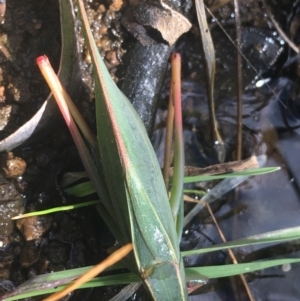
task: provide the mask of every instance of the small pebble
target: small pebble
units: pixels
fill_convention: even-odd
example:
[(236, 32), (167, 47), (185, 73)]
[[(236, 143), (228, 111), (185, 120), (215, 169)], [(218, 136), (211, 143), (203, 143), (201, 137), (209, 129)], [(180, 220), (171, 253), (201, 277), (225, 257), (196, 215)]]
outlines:
[(12, 152), (8, 152), (10, 153), (7, 153), (6, 158), (2, 166), (2, 169), (6, 178), (13, 178), (21, 176), (24, 174), (26, 167), (26, 163), (23, 159), (18, 157), (14, 157), (13, 153)]
[(48, 216), (32, 216), (34, 217), (30, 217), (17, 220), (16, 226), (20, 231), (26, 240), (27, 241), (36, 240), (40, 240), (45, 232), (49, 229), (50, 225), (51, 225), (52, 217)]

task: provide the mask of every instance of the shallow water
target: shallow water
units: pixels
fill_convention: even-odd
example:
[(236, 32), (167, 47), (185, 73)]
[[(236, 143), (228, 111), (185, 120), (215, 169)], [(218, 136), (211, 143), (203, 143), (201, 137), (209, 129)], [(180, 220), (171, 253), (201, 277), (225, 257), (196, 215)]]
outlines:
[[(243, 94), (243, 120), (244, 156), (257, 155), (267, 155), (265, 166), (280, 166), (281, 170), (274, 173), (255, 177), (248, 180), (242, 184), (234, 191), (225, 196), (214, 205), (214, 213), (227, 240), (231, 240), (289, 227), (299, 226), (300, 217), (299, 178), (300, 164), (297, 160), (300, 146), (298, 128), (293, 129), (286, 126), (286, 120), (297, 124), (296, 113), (286, 106), (286, 102), (291, 99), (296, 84), (286, 78), (279, 78), (272, 81), (266, 86), (249, 90)], [(215, 161), (212, 154), (208, 132), (209, 126), (205, 88), (193, 81), (183, 81), (183, 109), (185, 113), (185, 133), (186, 165), (206, 166)], [(300, 265), (294, 264), (286, 272), (283, 267), (277, 267), (258, 272), (247, 278), (256, 300), (299, 300), (300, 292), (297, 287)], [(203, 210), (195, 217), (190, 225), (186, 228), (181, 245), (184, 250), (201, 248), (201, 247), (222, 242), (207, 212)], [(236, 98), (220, 98), (218, 105), (217, 116), (227, 151), (227, 160), (232, 160), (232, 154), (235, 148), (236, 124), (235, 120), (236, 112)], [(198, 291), (204, 291), (214, 288), (213, 292), (206, 293), (191, 297), (191, 300), (249, 300), (240, 284), (234, 286), (235, 280), (219, 280), (209, 282), (208, 287), (203, 287)], [(240, 261), (250, 258), (254, 260), (278, 256), (295, 257), (300, 255), (299, 242), (279, 246), (257, 245), (252, 247), (236, 249), (236, 253)], [(186, 265), (193, 266), (216, 264), (223, 264), (230, 262), (226, 252), (217, 252), (210, 254), (186, 258)], [(159, 129), (153, 137), (161, 137), (154, 143), (161, 163), (163, 159), (163, 146), (158, 141), (163, 142), (164, 130)], [(164, 117), (167, 112), (161, 111), (159, 116)], [(192, 130), (196, 124), (197, 132)]]

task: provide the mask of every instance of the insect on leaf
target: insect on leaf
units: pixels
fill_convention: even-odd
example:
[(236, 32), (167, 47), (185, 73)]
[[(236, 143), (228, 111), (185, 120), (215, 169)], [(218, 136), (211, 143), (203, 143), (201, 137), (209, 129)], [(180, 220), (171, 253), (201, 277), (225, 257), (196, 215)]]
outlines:
[(175, 225), (172, 215), (167, 194), (158, 162), (152, 146), (142, 122), (129, 101), (114, 83), (101, 58), (90, 30), (82, 1), (78, 0), (79, 12), (83, 22), (87, 45), (91, 55), (94, 68), (95, 91), (97, 122), (97, 135), (103, 171), (111, 202), (118, 220), (120, 229), (124, 235), (124, 242), (132, 241), (138, 271), (145, 284), (155, 300), (187, 300), (184, 274)]

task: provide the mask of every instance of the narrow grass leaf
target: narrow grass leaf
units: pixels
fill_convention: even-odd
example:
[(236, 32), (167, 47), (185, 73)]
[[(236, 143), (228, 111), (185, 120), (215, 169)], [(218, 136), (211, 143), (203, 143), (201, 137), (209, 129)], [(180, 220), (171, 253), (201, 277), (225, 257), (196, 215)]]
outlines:
[(73, 186), (69, 188), (64, 189), (64, 192), (69, 195), (79, 197), (84, 197), (91, 194), (96, 193), (94, 186), (91, 181), (86, 181), (88, 182), (81, 183)]
[(94, 205), (101, 203), (101, 201), (99, 200), (95, 200), (93, 201), (89, 201), (81, 203), (65, 206), (56, 207), (40, 211), (38, 211), (27, 213), (17, 216), (12, 217), (13, 220), (24, 218), (35, 216), (51, 214), (57, 212), (72, 210), (77, 209), (83, 207)]
[(198, 195), (203, 196), (207, 193), (206, 192), (202, 190), (190, 189), (184, 189), (184, 193), (187, 194), (194, 194)]
[(282, 229), (261, 234), (256, 235), (241, 239), (216, 245), (209, 247), (205, 247), (197, 250), (193, 250), (181, 252), (182, 256), (188, 256), (200, 254), (232, 248), (241, 247), (246, 247), (252, 245), (267, 243), (277, 243), (299, 239), (300, 239), (300, 227), (292, 227), (290, 228)]
[(198, 272), (200, 278), (204, 275), (209, 278), (217, 278), (233, 276), (241, 274), (254, 272), (260, 270), (277, 266), (285, 264), (300, 263), (300, 259), (290, 258), (286, 258), (284, 259), (279, 259), (267, 260), (255, 262), (246, 263), (232, 264), (228, 264), (220, 266), (195, 267), (191, 268), (186, 268), (185, 271), (188, 279), (191, 272), (194, 278)]
[(184, 177), (184, 183), (191, 183), (203, 181), (208, 181), (222, 179), (226, 179), (244, 176), (249, 176), (247, 177), (261, 175), (274, 172), (280, 170), (280, 167), (260, 167), (262, 168), (258, 168), (246, 170), (238, 172), (229, 173), (217, 175), (206, 175), (202, 176)]
[[(227, 193), (231, 190), (235, 188), (246, 180), (253, 175), (263, 174), (276, 171), (280, 169), (280, 167), (267, 167), (265, 168), (260, 168), (252, 170), (247, 170), (240, 172), (234, 172), (235, 176), (231, 176), (233, 174), (226, 174), (230, 175), (225, 179), (219, 183), (205, 195), (200, 200), (209, 204), (218, 199)], [(184, 227), (202, 210), (204, 206), (202, 203), (197, 203), (192, 209), (184, 218)], [(223, 175), (216, 175), (216, 176), (209, 176), (210, 180), (212, 180), (212, 177), (215, 179)], [(194, 181), (188, 181), (189, 183)], [(194, 178), (196, 177), (191, 177)]]
[[(260, 270), (286, 264), (300, 263), (300, 259), (296, 258), (286, 258), (282, 259), (277, 259), (246, 263), (224, 265), (220, 266), (193, 267), (185, 268), (186, 279), (189, 281), (201, 281), (201, 283), (205, 284), (208, 278), (216, 278), (227, 277), (241, 274), (254, 272)], [(98, 277), (93, 279), (87, 283), (83, 284), (80, 288), (86, 288), (102, 286), (113, 285), (128, 284), (141, 281), (140, 279), (135, 273), (125, 273), (116, 275)], [(4, 296), (0, 300), (3, 301), (15, 301), (24, 298), (46, 294), (61, 291), (66, 286), (58, 286), (54, 288), (47, 288), (46, 284), (43, 285), (45, 286), (28, 291), (24, 290), (14, 291), (13, 295), (9, 293)]]
[[(8, 293), (0, 299), (2, 301), (13, 301), (31, 297), (38, 296), (46, 294), (55, 293), (60, 291), (66, 287), (66, 285), (62, 285), (56, 284), (49, 286), (45, 283), (43, 285), (39, 285), (39, 287), (34, 288), (30, 288), (19, 290), (21, 286), (12, 293)], [(81, 286), (80, 289), (85, 288), (102, 287), (100, 286), (118, 285), (136, 283), (141, 281), (137, 275), (133, 273), (123, 273), (123, 274), (104, 276), (95, 278)], [(92, 267), (88, 267), (83, 269), (86, 270), (90, 269)], [(67, 284), (71, 282), (75, 278), (66, 283)], [(55, 274), (57, 273), (52, 273)]]
[[(246, 176), (239, 176), (241, 177), (228, 178), (224, 180), (217, 184), (217, 185), (201, 198), (201, 201), (209, 203), (211, 203), (224, 195), (242, 183), (250, 177)], [(184, 220), (184, 226), (185, 226), (202, 210), (204, 206), (202, 203), (197, 203), (190, 211), (185, 217)]]

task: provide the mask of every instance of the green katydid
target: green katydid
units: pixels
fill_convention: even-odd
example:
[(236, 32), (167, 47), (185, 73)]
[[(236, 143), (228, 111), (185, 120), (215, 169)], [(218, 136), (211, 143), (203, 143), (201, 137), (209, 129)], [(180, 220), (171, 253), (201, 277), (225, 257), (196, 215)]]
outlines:
[(83, 22), (88, 47), (93, 62), (95, 75), (95, 89), (97, 124), (97, 135), (99, 148), (101, 156), (104, 177), (115, 212), (119, 212), (118, 220), (123, 222), (125, 235), (129, 235), (127, 239), (133, 243), (137, 268), (144, 282), (154, 299), (159, 300), (187, 300), (185, 279), (174, 222), (167, 194), (158, 162), (152, 146), (145, 129), (139, 117), (128, 100), (115, 84), (107, 70), (101, 58), (89, 28), (87, 19), (82, 0), (78, 1), (80, 16)]
[[(88, 139), (92, 150), (92, 156), (88, 154), (87, 148), (74, 124), (70, 129), (74, 139), (79, 143), (83, 162), (102, 202), (99, 209), (101, 216), (108, 222), (111, 229), (116, 238), (121, 245), (132, 242), (134, 249), (134, 263), (129, 265), (133, 271), (139, 274), (154, 300), (187, 300), (186, 284), (181, 256), (179, 250), (179, 240), (182, 227), (179, 226), (176, 233), (176, 221), (181, 225), (183, 219), (182, 200), (182, 179), (180, 179), (181, 187), (174, 192), (172, 200), (173, 208), (171, 209), (161, 172), (156, 156), (143, 124), (129, 101), (117, 87), (111, 78), (100, 56), (90, 30), (82, 0), (78, 0), (79, 14), (83, 22), (87, 44), (94, 67), (95, 91), (97, 122), (97, 145), (93, 142), (93, 138)], [(39, 57), (36, 62), (45, 67), (48, 63), (45, 57)], [(176, 123), (181, 124), (180, 113), (175, 114), (177, 119)], [(72, 117), (68, 113), (65, 119), (72, 124)], [(177, 161), (183, 166), (182, 154)], [(178, 170), (184, 170), (181, 165)], [(65, 97), (66, 92), (61, 88)], [(53, 90), (54, 95), (58, 92)], [(69, 111), (65, 106), (64, 110)]]

